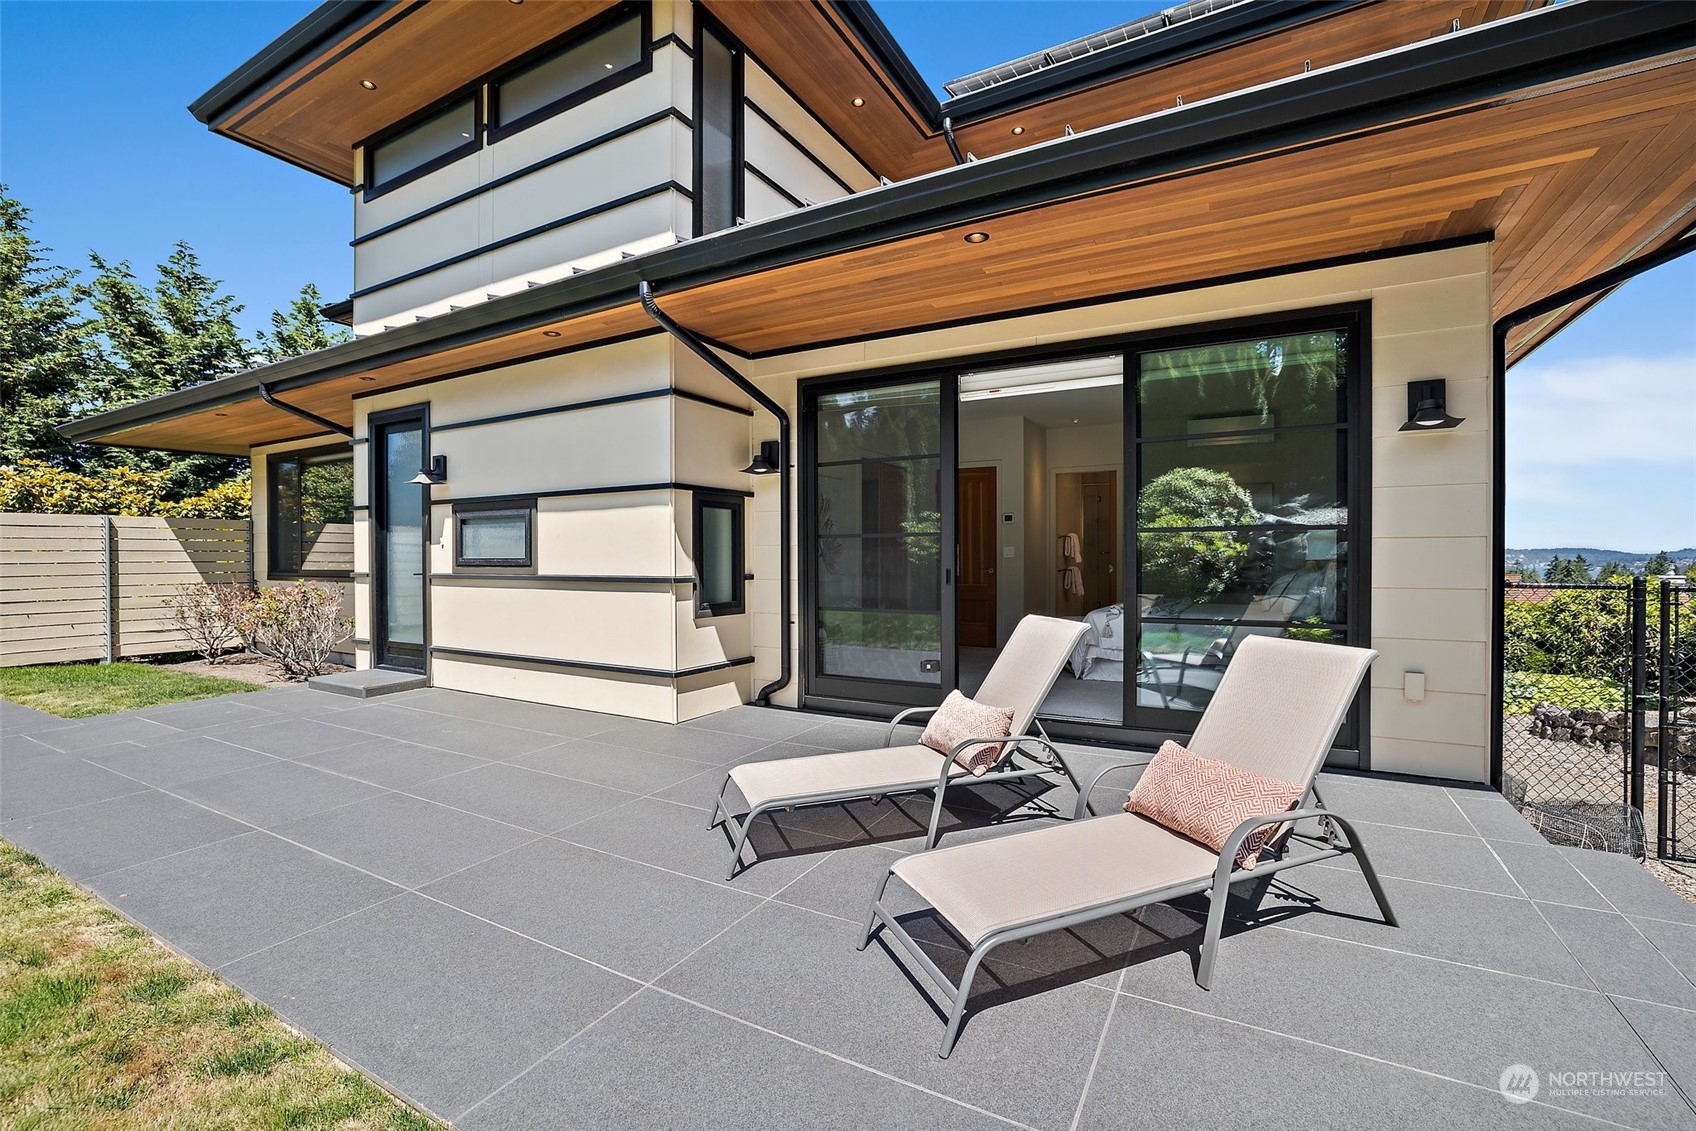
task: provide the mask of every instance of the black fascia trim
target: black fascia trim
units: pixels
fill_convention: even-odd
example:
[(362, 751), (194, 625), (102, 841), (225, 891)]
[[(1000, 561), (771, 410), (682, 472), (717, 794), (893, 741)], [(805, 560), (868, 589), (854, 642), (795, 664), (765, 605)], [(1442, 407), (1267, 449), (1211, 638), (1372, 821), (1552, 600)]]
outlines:
[(671, 587), (693, 583), (693, 578), (650, 575), (586, 575), (480, 572), (473, 573), (433, 573), (429, 575), (432, 581), (447, 582), (470, 581), (545, 585), (552, 584), (568, 585), (591, 584), (647, 585)]
[(356, 237), (349, 241), (349, 247), (355, 247), (403, 228), (409, 225), (603, 145), (669, 119), (677, 121), (686, 128), (693, 128), (689, 118), (674, 107), (668, 107), (506, 174)]
[(683, 669), (659, 669), (533, 656), (442, 646), (433, 646), (428, 650), (432, 656), (514, 662), (539, 666), (666, 679), (674, 679), (750, 665), (756, 661), (751, 656)]
[(325, 304), (319, 308), (319, 314), (324, 320), (348, 326), (352, 326), (353, 316), (353, 300), (350, 298)]
[(673, 192), (687, 199), (693, 199), (690, 190), (676, 181), (669, 181), (617, 198), (454, 255), (379, 283), (355, 290), (350, 297), (357, 299), (523, 241), (668, 192)]
[[(627, 1), (575, 27), (504, 65), (481, 80), (488, 88), (487, 127), (489, 141), (493, 143), (593, 99), (652, 71), (653, 61), (651, 4)], [(606, 75), (589, 84), (508, 122), (501, 121), (499, 107), (499, 85), (524, 71), (574, 45), (584, 42), (632, 18), (637, 19), (640, 56), (637, 62)]]
[(841, 188), (845, 193), (853, 194), (856, 190), (797, 138), (778, 122), (775, 117), (744, 93), (743, 105), (767, 124), (804, 157)]
[(1165, 28), (1156, 34), (1129, 41), (1023, 75), (988, 88), (943, 100), (942, 111), (952, 117), (957, 127), (1060, 98), (1103, 83), (1123, 81), (1143, 71), (1234, 46), (1247, 41), (1336, 15), (1374, 0), (1287, 0), (1274, 4), (1245, 4)]
[(902, 96), (938, 129), (943, 110), (940, 101), (922, 77), (914, 64), (867, 0), (826, 0), (827, 4), (894, 81)]
[(304, 57), (312, 55), (354, 30), (372, 22), (396, 5), (397, 0), (328, 0), (303, 17), (254, 56), (189, 104), (189, 112), (200, 122), (207, 125), (257, 94), (266, 85), (297, 67)]
[(744, 170), (768, 188), (782, 197), (795, 209), (806, 207), (805, 202), (780, 185), (776, 180), (749, 162), (744, 162)]
[(1101, 191), (1195, 171), (1198, 167), (1395, 126), (1410, 118), (1442, 112), (1461, 113), (1519, 90), (1666, 53), (1686, 45), (1688, 19), (1678, 5), (1622, 0), (1611, 4), (1564, 4), (1419, 43), (1353, 64), (1032, 147), (681, 243), (484, 304), (63, 424), (61, 434), (78, 441), (250, 397), (261, 378), (277, 390), (302, 386), (625, 305), (641, 280), (679, 290), (1034, 207), (1083, 192)]

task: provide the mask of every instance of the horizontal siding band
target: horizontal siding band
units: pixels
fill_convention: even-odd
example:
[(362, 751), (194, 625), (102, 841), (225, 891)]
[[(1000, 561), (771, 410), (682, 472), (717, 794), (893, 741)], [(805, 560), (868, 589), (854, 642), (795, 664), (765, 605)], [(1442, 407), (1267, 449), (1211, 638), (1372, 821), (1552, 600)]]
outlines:
[(509, 662), (571, 670), (593, 671), (650, 678), (674, 679), (754, 664), (754, 657), (743, 657), (711, 664), (675, 670), (657, 669), (501, 653), (433, 645), (430, 650), (432, 656), (501, 662)]
[(487, 582), (522, 585), (644, 585), (667, 587), (694, 583), (693, 576), (601, 575), (528, 574), (496, 573), (431, 573), (430, 580), (434, 582)]
[(550, 415), (559, 414), (674, 396), (742, 415), (753, 416), (752, 410), (713, 399), (703, 395), (667, 387), (576, 402), (513, 412), (499, 415), (431, 425), (431, 433), (437, 433), (466, 428), (490, 425)]
[(754, 491), (707, 486), (678, 482), (656, 482), (641, 484), (617, 485), (525, 492), (495, 495), (469, 496), (431, 500), (431, 506), (473, 503), (515, 502), (546, 498), (556, 498), (673, 490), (687, 492), (712, 492), (754, 498)]

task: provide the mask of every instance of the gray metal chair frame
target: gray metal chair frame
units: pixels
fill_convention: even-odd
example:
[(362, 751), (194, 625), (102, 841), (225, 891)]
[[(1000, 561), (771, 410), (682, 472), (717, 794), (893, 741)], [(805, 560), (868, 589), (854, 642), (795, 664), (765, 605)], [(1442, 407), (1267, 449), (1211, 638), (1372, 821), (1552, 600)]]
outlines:
[[(1077, 790), (1079, 780), (1034, 716), (1031, 721), (1039, 733), (969, 739), (957, 744), (941, 761), (937, 777), (881, 786), (875, 794), (859, 788), (812, 792), (771, 799), (754, 806), (738, 821), (725, 805), (725, 796), (733, 780), (728, 775), (719, 792), (707, 829), (726, 823), (733, 834), (733, 855), (726, 879), (734, 878), (743, 867), (742, 854), (753, 819), (771, 811), (831, 804), (846, 800), (869, 799), (875, 804), (885, 796), (934, 791), (934, 799), (924, 847), (928, 849), (936, 845), (948, 786), (968, 786), (1013, 781), (1060, 774)], [(998, 743), (1006, 744), (1000, 757), (990, 770), (980, 776), (960, 772), (955, 757), (974, 747)], [(891, 747), (898, 727), (913, 716), (933, 714), (939, 706), (923, 706), (903, 710), (890, 721), (883, 746)], [(1034, 764), (1014, 769), (1014, 756), (1021, 753)], [(1035, 754), (1026, 747), (1037, 747)]]
[[(993, 931), (972, 947), (959, 984), (953, 983), (881, 902), (894, 868), (887, 871), (879, 883), (858, 949), (865, 950), (879, 925), (898, 942), (909, 957), (935, 982), (951, 1005), (938, 1056), (948, 1058), (956, 1041), (975, 974), (988, 954), (1001, 945), (1204, 892), (1211, 898), (1196, 979), (1203, 990), (1211, 987), (1218, 943), (1222, 932), (1229, 888), (1234, 884), (1262, 880), (1281, 871), (1322, 860), (1354, 855), (1387, 926), (1399, 926), (1378, 877), (1351, 823), (1324, 807), (1316, 789), (1311, 786), (1302, 808), (1247, 818), (1232, 831), (1212, 876), (1121, 899), (1011, 925)], [(1269, 824), (1290, 824), (1283, 836), (1313, 847), (1299, 856), (1262, 861), (1254, 870), (1237, 869), (1233, 861), (1242, 843), (1253, 831)], [(1145, 764), (1147, 760), (1109, 765), (1094, 776), (1080, 795), (1073, 819), (1081, 819), (1089, 808), (1089, 793), (1107, 772)], [(1315, 818), (1327, 827), (1319, 837), (1294, 834), (1294, 823)], [(1338, 843), (1337, 828), (1346, 835), (1347, 843)]]

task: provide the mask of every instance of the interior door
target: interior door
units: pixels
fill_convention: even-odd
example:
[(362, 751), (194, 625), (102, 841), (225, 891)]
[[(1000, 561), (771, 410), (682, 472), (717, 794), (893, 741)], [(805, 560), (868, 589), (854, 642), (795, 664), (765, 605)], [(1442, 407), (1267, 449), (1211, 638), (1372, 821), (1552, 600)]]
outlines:
[(428, 431), (425, 410), (420, 406), (374, 417), (371, 423), (372, 517), (374, 530), (373, 585), (373, 658), (377, 667), (423, 672), (426, 666), (426, 597), (429, 518), (429, 486), (411, 482), (428, 463)]
[(952, 377), (820, 382), (807, 387), (804, 417), (803, 533), (805, 538), (806, 692), (809, 697), (886, 704), (931, 704), (956, 685), (954, 519), (955, 495), (954, 390)]
[(958, 537), (958, 630), (960, 646), (990, 648), (997, 646), (997, 515), (998, 511), (997, 470), (991, 467), (961, 468), (958, 473), (959, 532)]

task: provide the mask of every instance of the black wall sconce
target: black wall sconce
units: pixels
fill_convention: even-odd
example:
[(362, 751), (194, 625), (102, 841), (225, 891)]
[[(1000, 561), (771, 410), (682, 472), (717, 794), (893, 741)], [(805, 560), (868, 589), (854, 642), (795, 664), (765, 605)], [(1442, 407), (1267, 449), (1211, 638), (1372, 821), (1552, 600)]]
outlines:
[(758, 450), (749, 465), (741, 471), (745, 474), (758, 475), (774, 474), (781, 471), (782, 460), (779, 440), (760, 441)]
[(446, 482), (447, 476), (445, 455), (436, 455), (431, 458), (429, 466), (411, 479), (408, 483), (428, 486), (441, 484)]
[(1405, 432), (1430, 431), (1455, 428), (1465, 419), (1449, 415), (1446, 409), (1446, 379), (1421, 380), (1408, 383), (1408, 419), (1398, 430)]

